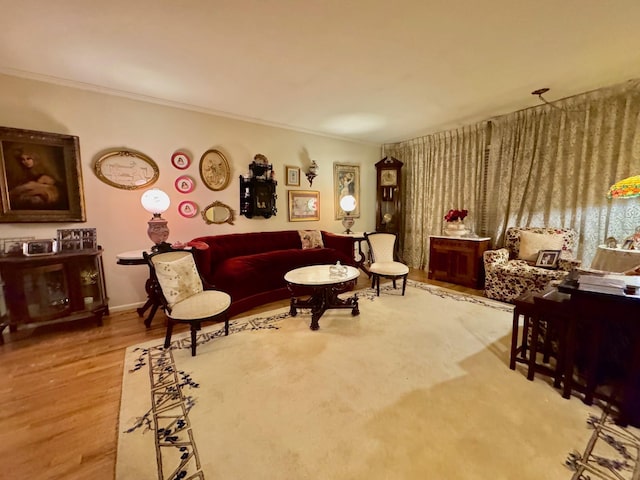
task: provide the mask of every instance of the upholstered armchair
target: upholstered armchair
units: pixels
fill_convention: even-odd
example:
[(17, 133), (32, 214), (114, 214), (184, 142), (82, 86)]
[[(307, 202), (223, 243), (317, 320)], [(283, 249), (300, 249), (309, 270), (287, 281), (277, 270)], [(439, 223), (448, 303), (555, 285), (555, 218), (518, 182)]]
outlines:
[[(573, 254), (577, 241), (577, 232), (571, 229), (555, 228), (523, 227), (510, 227), (506, 233), (505, 247), (497, 250), (486, 251), (483, 256), (485, 271), (485, 295), (490, 298), (507, 302), (512, 302), (525, 292), (542, 292), (550, 282), (559, 283), (574, 268), (580, 266), (580, 261), (575, 259)], [(535, 263), (540, 250), (561, 250), (560, 256), (555, 269), (536, 267)]]

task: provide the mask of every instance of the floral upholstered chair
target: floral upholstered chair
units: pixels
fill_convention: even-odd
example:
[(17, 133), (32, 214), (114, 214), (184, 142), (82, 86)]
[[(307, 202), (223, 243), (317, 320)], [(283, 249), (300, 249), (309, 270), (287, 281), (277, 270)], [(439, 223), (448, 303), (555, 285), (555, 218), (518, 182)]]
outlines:
[[(505, 247), (497, 250), (486, 251), (483, 256), (485, 269), (485, 295), (490, 298), (507, 302), (512, 302), (525, 292), (543, 292), (550, 282), (559, 283), (574, 268), (580, 266), (580, 261), (575, 259), (573, 254), (577, 241), (577, 232), (571, 229), (555, 228), (523, 227), (512, 227), (507, 230), (506, 235)], [(536, 267), (535, 262), (540, 250), (561, 250), (556, 269)]]

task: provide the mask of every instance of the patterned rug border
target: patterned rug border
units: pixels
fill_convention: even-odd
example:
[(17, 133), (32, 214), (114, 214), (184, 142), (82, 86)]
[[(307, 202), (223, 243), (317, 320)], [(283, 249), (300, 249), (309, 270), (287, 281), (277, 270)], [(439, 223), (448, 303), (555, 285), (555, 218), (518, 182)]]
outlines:
[(609, 413), (605, 410), (600, 417), (591, 414), (586, 422), (587, 429), (593, 429), (593, 433), (582, 454), (576, 451), (569, 454), (564, 464), (574, 473), (570, 480), (591, 480), (597, 478), (607, 480), (640, 480), (640, 436), (637, 429), (632, 427), (626, 428), (617, 425)]

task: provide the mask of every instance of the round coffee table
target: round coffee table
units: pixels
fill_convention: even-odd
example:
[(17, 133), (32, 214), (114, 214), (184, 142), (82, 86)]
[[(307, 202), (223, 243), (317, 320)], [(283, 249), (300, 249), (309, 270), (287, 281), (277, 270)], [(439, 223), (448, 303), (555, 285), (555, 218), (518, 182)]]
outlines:
[[(358, 301), (357, 294), (343, 300), (337, 295), (354, 286), (360, 273), (358, 269), (350, 266), (343, 266), (347, 270), (341, 275), (332, 274), (331, 269), (335, 265), (315, 265), (295, 269), (286, 273), (284, 278), (291, 293), (290, 315), (296, 317), (298, 308), (310, 308), (312, 313), (311, 330), (319, 330), (319, 319), (327, 309), (348, 308), (353, 316), (359, 315)], [(306, 300), (299, 297), (310, 295)]]

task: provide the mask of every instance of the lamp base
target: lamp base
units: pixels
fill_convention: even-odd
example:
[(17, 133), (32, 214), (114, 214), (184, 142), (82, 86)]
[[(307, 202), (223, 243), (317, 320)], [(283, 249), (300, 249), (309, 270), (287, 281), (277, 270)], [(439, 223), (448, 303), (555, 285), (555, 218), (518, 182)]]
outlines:
[(354, 226), (355, 221), (353, 217), (344, 217), (342, 221), (342, 226), (346, 229), (344, 233), (348, 234), (353, 233), (350, 228)]
[(168, 222), (159, 215), (161, 214), (154, 214), (153, 218), (148, 221), (148, 228), (147, 233), (150, 239), (154, 244), (158, 245), (166, 242), (169, 235), (169, 229), (167, 224)]

